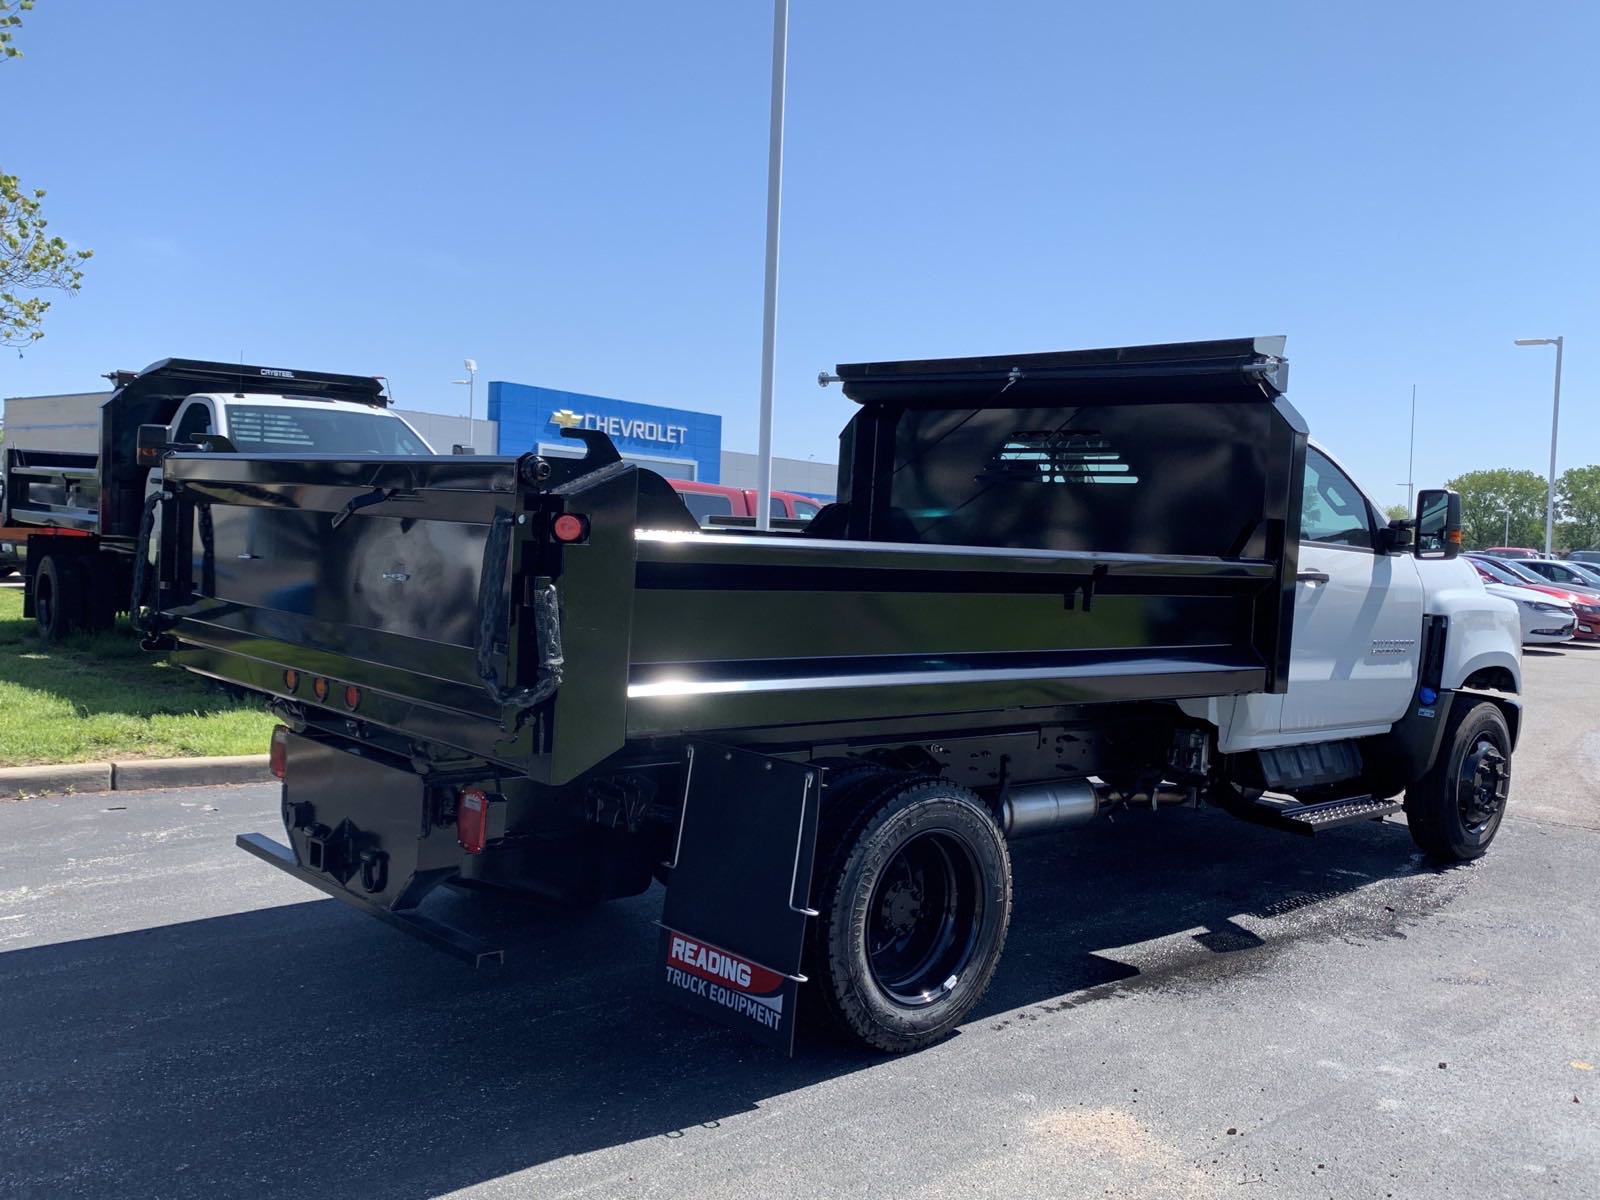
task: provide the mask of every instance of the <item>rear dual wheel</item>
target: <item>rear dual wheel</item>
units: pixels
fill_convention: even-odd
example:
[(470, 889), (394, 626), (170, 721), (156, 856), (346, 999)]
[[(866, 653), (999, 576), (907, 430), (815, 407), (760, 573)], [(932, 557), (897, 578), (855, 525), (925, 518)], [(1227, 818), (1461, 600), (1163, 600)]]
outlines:
[(33, 602), (34, 614), (41, 638), (48, 643), (62, 641), (84, 625), (84, 597), (81, 572), (70, 556), (50, 554), (43, 557), (36, 570), (33, 582)]
[(833, 793), (824, 810), (815, 894), (819, 911), (808, 950), (808, 969), (825, 1012), (844, 1032), (879, 1050), (898, 1053), (918, 1049), (943, 1037), (972, 1010), (991, 982), (1004, 943), (1011, 907), (1011, 872), (1006, 843), (988, 808), (971, 792), (940, 780), (868, 771)]
[(52, 553), (42, 557), (34, 578), (34, 615), (41, 637), (47, 642), (59, 642), (75, 633), (104, 631), (114, 627), (122, 593), (121, 577), (106, 556)]

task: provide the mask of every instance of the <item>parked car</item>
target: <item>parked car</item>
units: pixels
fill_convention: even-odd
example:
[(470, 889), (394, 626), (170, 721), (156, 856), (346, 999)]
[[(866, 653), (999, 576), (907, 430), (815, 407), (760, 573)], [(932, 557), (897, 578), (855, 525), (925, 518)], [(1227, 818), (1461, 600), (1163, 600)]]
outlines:
[(1600, 563), (1578, 562), (1567, 560), (1561, 560), (1562, 565), (1577, 572), (1584, 579), (1589, 582), (1584, 586), (1592, 586), (1600, 590)]
[[(670, 478), (669, 483), (680, 495), (696, 520), (703, 526), (711, 526), (717, 517), (753, 518), (757, 512), (758, 490)], [(820, 511), (823, 502), (801, 494), (775, 490), (771, 494), (771, 517), (781, 520), (808, 521)]]
[(1538, 558), (1540, 559), (1517, 560), (1515, 566), (1537, 575), (1543, 580), (1578, 591), (1593, 591), (1600, 595), (1600, 567), (1554, 559)]
[(1580, 640), (1600, 640), (1600, 587), (1553, 581), (1532, 569), (1531, 564), (1539, 560), (1490, 560), (1523, 585), (1545, 591), (1561, 601), (1573, 605), (1578, 619), (1576, 637)]
[(1600, 565), (1600, 550), (1579, 550), (1570, 552), (1567, 556), (1567, 561)]
[[(1553, 588), (1562, 593), (1562, 599), (1575, 604), (1593, 606), (1600, 603), (1600, 586), (1588, 582), (1580, 583), (1554, 580), (1531, 568), (1533, 563), (1546, 560), (1520, 560), (1494, 559), (1487, 555), (1482, 555), (1485, 560), (1494, 563), (1516, 578), (1524, 585), (1539, 588)], [(1571, 599), (1564, 593), (1571, 593), (1576, 599)]]
[(1526, 547), (1492, 547), (1480, 552), (1491, 557), (1503, 559), (1521, 559), (1542, 557), (1542, 552), (1538, 549)]
[(1516, 602), (1522, 624), (1524, 644), (1559, 642), (1581, 638), (1585, 640), (1600, 640), (1600, 610), (1591, 611), (1592, 602), (1586, 596), (1582, 599), (1588, 619), (1580, 619), (1577, 595), (1556, 586), (1532, 583), (1508, 570), (1506, 564), (1474, 555), (1468, 555), (1488, 591)]

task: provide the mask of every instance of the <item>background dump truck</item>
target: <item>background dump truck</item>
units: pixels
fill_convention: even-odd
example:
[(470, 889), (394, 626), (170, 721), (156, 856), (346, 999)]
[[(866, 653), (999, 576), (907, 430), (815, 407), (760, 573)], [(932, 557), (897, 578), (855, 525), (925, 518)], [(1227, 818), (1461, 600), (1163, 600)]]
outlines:
[(1458, 560), (1459, 501), (1448, 492), (1421, 492), (1416, 519), (1387, 524), (1286, 403), (1282, 338), (838, 367), (858, 411), (842, 433), (839, 497), (797, 532), (703, 531), (665, 479), (621, 460), (603, 433), (579, 430), (584, 459), (168, 453), (151, 534), (161, 551), (139, 597), (138, 623), (185, 668), (264, 692), (283, 721), (271, 745), (288, 844), (245, 833), (242, 847), (325, 892), (478, 963), (499, 951), (431, 919), (420, 905), (434, 886), (517, 889), (580, 904), (665, 886), (658, 972), (665, 995), (776, 1044), (790, 1046), (798, 1003), (815, 1007), (855, 1038), (887, 1052), (915, 1049), (951, 1030), (980, 998), (997, 966), (1013, 902), (1008, 844), (1126, 806), (1208, 802), (1245, 819), (1304, 836), (1401, 811), (1421, 848), (1444, 861), (1481, 855), (1502, 819), (1520, 713), (1517, 616)]
[[(431, 454), (430, 448), (403, 419), (388, 410), (381, 379), (172, 358), (138, 371), (111, 372), (112, 391), (12, 398), (5, 401), (6, 434), (0, 492), (0, 545), (26, 549), (24, 614), (35, 618), (44, 637), (51, 641), (78, 629), (108, 629), (130, 603), (136, 545), (148, 494), (159, 489), (161, 453), (177, 443), (248, 452), (318, 450), (344, 453)], [(17, 555), (0, 550), (0, 568), (17, 565)]]

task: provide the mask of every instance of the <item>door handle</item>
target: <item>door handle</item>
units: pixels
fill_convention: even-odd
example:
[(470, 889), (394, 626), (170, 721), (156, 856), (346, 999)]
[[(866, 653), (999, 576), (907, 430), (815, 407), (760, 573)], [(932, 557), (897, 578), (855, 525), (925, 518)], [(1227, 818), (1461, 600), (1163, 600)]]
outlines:
[(1297, 574), (1297, 581), (1314, 585), (1330, 583), (1330, 576), (1326, 572), (1318, 571), (1304, 571)]

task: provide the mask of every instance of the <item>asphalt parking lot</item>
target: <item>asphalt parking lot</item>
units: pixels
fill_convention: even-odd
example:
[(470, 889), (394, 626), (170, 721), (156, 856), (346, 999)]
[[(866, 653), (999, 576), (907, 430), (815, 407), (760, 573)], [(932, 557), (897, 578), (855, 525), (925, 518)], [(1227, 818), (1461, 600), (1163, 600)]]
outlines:
[(106, 794), (0, 804), (0, 1196), (236, 1196), (713, 1197), (920, 1196), (1359, 1197), (1594, 1196), (1600, 1188), (1600, 648), (1529, 654), (1528, 722), (1516, 762), (1511, 815), (1488, 858), (1444, 873), (1421, 865), (1399, 823), (1366, 826), (1303, 842), (1208, 811), (1161, 811), (1017, 847), (1016, 917), (999, 977), (976, 1017), (949, 1041), (913, 1057), (886, 1060), (816, 1040), (786, 1061), (660, 1003), (647, 983), (661, 892), (573, 916), (439, 896), (439, 916), (503, 940), (509, 965), (481, 975), (281, 876), (232, 847), (237, 830), (278, 831), (273, 787)]

